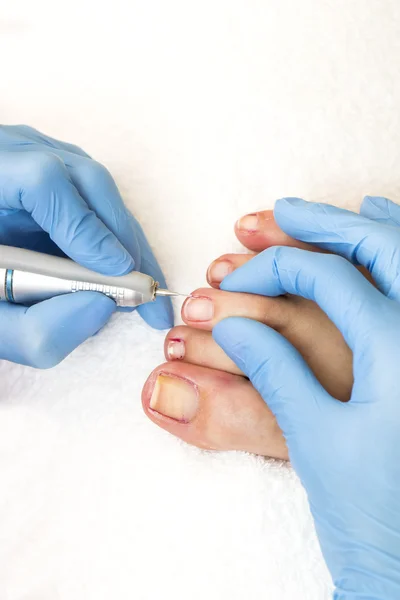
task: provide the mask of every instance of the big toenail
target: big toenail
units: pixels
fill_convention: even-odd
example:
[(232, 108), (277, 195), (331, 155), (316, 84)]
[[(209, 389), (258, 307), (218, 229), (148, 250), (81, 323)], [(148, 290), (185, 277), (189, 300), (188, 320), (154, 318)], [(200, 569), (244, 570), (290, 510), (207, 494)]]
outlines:
[(195, 416), (198, 409), (198, 393), (197, 386), (190, 381), (182, 378), (165, 374), (159, 374), (156, 380), (149, 406), (151, 410), (182, 423), (189, 423)]

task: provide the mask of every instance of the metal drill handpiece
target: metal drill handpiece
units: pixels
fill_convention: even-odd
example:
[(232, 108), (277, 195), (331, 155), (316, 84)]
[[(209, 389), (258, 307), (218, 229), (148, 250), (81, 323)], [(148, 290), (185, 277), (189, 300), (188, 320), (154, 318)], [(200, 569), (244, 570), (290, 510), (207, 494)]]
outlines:
[(78, 292), (91, 291), (101, 293), (112, 298), (118, 306), (127, 307), (135, 307), (155, 300), (157, 296), (183, 296), (185, 295), (158, 288), (158, 283), (150, 276), (136, 271), (120, 276), (111, 276), (92, 271), (80, 265), (69, 259), (58, 257), (24, 249), (0, 245), (0, 300), (28, 306), (60, 295)]

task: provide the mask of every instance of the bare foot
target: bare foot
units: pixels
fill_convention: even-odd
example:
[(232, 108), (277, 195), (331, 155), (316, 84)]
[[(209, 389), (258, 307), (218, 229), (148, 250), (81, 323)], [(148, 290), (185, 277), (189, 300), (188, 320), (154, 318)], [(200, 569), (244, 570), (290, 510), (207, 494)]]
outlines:
[[(155, 423), (187, 442), (203, 448), (225, 450), (242, 450), (281, 459), (287, 459), (287, 451), (284, 439), (270, 410), (249, 382), (211, 337), (211, 329), (220, 320), (228, 316), (243, 316), (263, 322), (281, 333), (299, 350), (328, 392), (343, 402), (349, 399), (353, 381), (351, 352), (336, 327), (315, 303), (295, 296), (272, 298), (246, 294), (224, 292), (216, 289), (227, 274), (251, 259), (252, 255), (229, 254), (221, 257), (209, 266), (207, 277), (212, 288), (199, 289), (185, 303), (182, 310), (182, 318), (188, 326), (175, 327), (168, 334), (165, 343), (165, 352), (168, 362), (154, 370), (145, 385), (142, 397), (145, 412)], [(276, 224), (270, 210), (240, 220), (235, 227), (237, 237), (249, 249), (258, 251), (274, 245), (292, 245), (309, 249), (308, 245), (296, 242), (281, 231)], [(244, 228), (247, 221), (249, 229)]]

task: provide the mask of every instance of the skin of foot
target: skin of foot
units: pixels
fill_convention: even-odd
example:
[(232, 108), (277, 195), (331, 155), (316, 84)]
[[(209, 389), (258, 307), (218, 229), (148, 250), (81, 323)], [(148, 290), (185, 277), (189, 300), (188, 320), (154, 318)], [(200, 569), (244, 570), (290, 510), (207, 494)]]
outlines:
[[(272, 298), (247, 294), (223, 292), (217, 288), (225, 276), (252, 258), (253, 254), (228, 254), (220, 257), (209, 266), (207, 279), (211, 287), (196, 290), (185, 302), (182, 308), (182, 317), (186, 325), (173, 328), (165, 339), (165, 355), (168, 362), (156, 368), (149, 377), (143, 389), (142, 401), (145, 412), (154, 423), (187, 442), (204, 449), (221, 450), (240, 450), (284, 460), (288, 458), (285, 441), (272, 413), (253, 387), (212, 338), (211, 330), (218, 321), (229, 316), (239, 316), (257, 320), (277, 330), (297, 348), (327, 391), (340, 401), (348, 401), (353, 383), (352, 354), (336, 327), (315, 303), (295, 296)], [(292, 239), (280, 230), (274, 220), (272, 211), (264, 211), (253, 215), (246, 215), (235, 224), (235, 232), (240, 242), (252, 252), (259, 252), (273, 245), (293, 246), (315, 251), (313, 247)]]

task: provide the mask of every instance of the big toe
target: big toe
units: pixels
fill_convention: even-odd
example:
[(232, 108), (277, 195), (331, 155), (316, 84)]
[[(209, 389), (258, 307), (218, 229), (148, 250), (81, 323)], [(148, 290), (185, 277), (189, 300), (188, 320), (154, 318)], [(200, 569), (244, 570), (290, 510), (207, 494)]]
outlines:
[(156, 368), (148, 379), (143, 389), (142, 400), (145, 412), (154, 423), (188, 443), (204, 449), (217, 450), (241, 450), (273, 458), (287, 460), (288, 456), (285, 441), (273, 415), (263, 400), (248, 380), (241, 376), (195, 365), (184, 363), (167, 363)]

